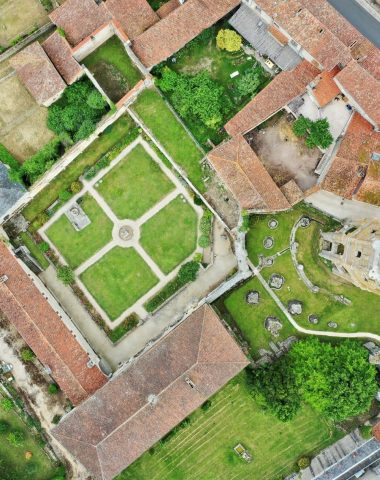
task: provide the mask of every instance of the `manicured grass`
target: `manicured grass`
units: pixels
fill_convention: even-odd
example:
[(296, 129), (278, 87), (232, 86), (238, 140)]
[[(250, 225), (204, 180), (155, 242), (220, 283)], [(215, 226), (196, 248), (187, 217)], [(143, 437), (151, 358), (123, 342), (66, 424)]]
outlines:
[[(218, 479), (229, 480), (277, 480), (292, 472), (299, 457), (305, 455), (311, 455), (337, 440), (341, 434), (330, 425), (323, 418), (308, 407), (304, 406), (293, 421), (283, 423), (262, 410), (257, 404), (247, 388), (245, 371), (244, 371), (211, 399), (211, 406), (206, 411), (201, 408), (189, 417), (190, 425), (185, 426), (159, 443), (122, 473), (116, 480), (214, 480)], [(253, 462), (247, 463), (237, 457), (232, 448), (241, 442), (253, 456)]]
[(138, 97), (132, 107), (144, 123), (152, 132), (157, 139), (177, 164), (183, 169), (190, 180), (201, 192), (205, 191), (202, 175), (201, 161), (203, 157), (203, 153), (199, 149), (183, 127), (178, 121), (165, 102), (156, 90), (145, 89)]
[(87, 57), (82, 61), (94, 75), (96, 79), (112, 101), (116, 102), (142, 78), (140, 71), (135, 67), (119, 38), (115, 34)]
[(197, 238), (198, 218), (196, 212), (180, 195), (141, 226), (140, 244), (157, 264), (164, 273), (168, 273), (189, 256), (196, 248)]
[(104, 177), (98, 187), (100, 193), (110, 206), (118, 218), (136, 220), (155, 205), (160, 200), (175, 188), (173, 184), (141, 145), (138, 145)]
[[(21, 480), (52, 480), (58, 473), (58, 469), (51, 462), (49, 458), (39, 446), (37, 443), (37, 437), (29, 429), (13, 410), (6, 412), (0, 408), (0, 421), (6, 421), (9, 425), (9, 431), (4, 433), (0, 433), (0, 478), (4, 480), (18, 479)], [(24, 440), (20, 446), (14, 446), (10, 444), (7, 438), (8, 434), (13, 431), (18, 431), (22, 433)], [(24, 457), (27, 451), (32, 452), (32, 458), (28, 460)], [(0, 400), (4, 398), (0, 394)]]
[(109, 316), (111, 320), (118, 318), (124, 311), (135, 303), (138, 299), (152, 288), (157, 283), (157, 279), (149, 267), (133, 248), (126, 249), (121, 247), (115, 247), (105, 255), (96, 263), (90, 267), (81, 275), (81, 279), (87, 288), (101, 306)]
[(27, 232), (23, 232), (19, 235), (22, 242), (21, 243), (26, 246), (29, 250), (31, 254), (37, 261), (43, 270), (44, 270), (49, 267), (50, 263)]
[[(297, 333), (285, 316), (272, 299), (257, 278), (253, 278), (234, 290), (222, 300), (218, 302), (217, 307), (226, 320), (232, 327), (237, 326), (245, 339), (249, 342), (252, 356), (256, 356), (259, 348), (268, 348), (269, 341), (281, 341)], [(272, 316), (276, 317), (282, 322), (283, 326), (279, 333), (279, 337), (274, 337), (265, 329), (264, 324), (265, 320), (268, 316)], [(258, 305), (249, 305), (246, 301), (246, 295), (250, 290), (258, 291), (260, 296), (260, 301)]]
[(134, 123), (130, 117), (126, 115), (121, 117), (113, 124), (109, 127), (82, 153), (71, 162), (65, 170), (64, 170), (52, 181), (26, 206), (22, 212), (26, 219), (31, 222), (57, 199), (60, 192), (69, 188), (72, 182), (78, 179), (85, 169), (93, 165), (105, 154), (117, 145), (122, 141), (126, 146), (128, 142), (133, 140), (138, 132)]
[(82, 199), (81, 206), (92, 222), (81, 231), (76, 231), (64, 213), (63, 215), (46, 230), (46, 234), (50, 240), (60, 252), (71, 267), (75, 269), (86, 260), (92, 256), (112, 239), (112, 232), (113, 224), (93, 198), (87, 193)]

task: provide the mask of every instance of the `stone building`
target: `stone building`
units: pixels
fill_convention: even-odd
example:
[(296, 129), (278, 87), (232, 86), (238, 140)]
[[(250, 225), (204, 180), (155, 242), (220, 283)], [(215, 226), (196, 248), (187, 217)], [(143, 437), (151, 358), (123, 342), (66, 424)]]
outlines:
[(339, 232), (330, 232), (322, 233), (322, 250), (320, 255), (334, 264), (334, 273), (351, 282), (359, 288), (380, 294), (380, 222), (377, 220), (363, 220), (360, 224), (354, 227), (344, 226)]

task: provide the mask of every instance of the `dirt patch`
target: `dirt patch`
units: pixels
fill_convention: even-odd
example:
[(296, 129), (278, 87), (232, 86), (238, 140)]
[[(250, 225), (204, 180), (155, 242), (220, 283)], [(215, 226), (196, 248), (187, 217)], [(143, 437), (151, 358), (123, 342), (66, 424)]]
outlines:
[(125, 77), (119, 70), (116, 66), (112, 64), (101, 60), (93, 67), (92, 72), (96, 79), (104, 90), (105, 92), (112, 101), (116, 102), (122, 98), (126, 94), (130, 88), (127, 81)]
[(295, 136), (292, 130), (292, 119), (288, 116), (283, 116), (270, 122), (263, 128), (254, 130), (246, 135), (246, 139), (261, 160), (276, 183), (280, 187), (293, 179), (303, 191), (307, 190), (316, 184), (318, 177), (314, 172), (322, 154), (317, 148), (310, 149), (305, 146), (304, 140)]
[(23, 161), (38, 150), (46, 143), (53, 138), (53, 134), (46, 126), (47, 109), (38, 105), (26, 89), (18, 79), (14, 71), (5, 63), (1, 65), (0, 78), (0, 143), (4, 144), (19, 161)]
[(180, 69), (181, 73), (192, 75), (194, 75), (204, 70), (211, 72), (212, 70), (213, 59), (208, 57), (206, 57), (201, 60), (195, 65), (191, 65), (185, 66), (184, 67)]
[(239, 219), (239, 208), (238, 204), (230, 191), (226, 189), (224, 185), (219, 182), (217, 177), (214, 174), (210, 179), (207, 185), (207, 193), (204, 195), (209, 202), (218, 212), (221, 217), (228, 226), (231, 230), (237, 226)]
[(3, 47), (7, 47), (17, 36), (29, 33), (33, 28), (41, 26), (49, 22), (47, 14), (39, 0), (0, 0), (0, 45)]

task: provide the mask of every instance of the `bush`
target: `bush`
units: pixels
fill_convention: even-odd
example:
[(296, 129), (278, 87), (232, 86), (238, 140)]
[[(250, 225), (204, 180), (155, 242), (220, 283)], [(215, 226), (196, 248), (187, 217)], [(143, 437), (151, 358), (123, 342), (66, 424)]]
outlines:
[(26, 347), (21, 349), (20, 354), (21, 359), (25, 362), (30, 362), (34, 360), (35, 359), (35, 355), (33, 351), (30, 348)]
[(20, 444), (22, 444), (24, 440), (24, 436), (23, 432), (19, 431), (13, 431), (15, 432), (10, 432), (7, 437), (8, 442), (12, 445), (17, 447), (22, 445)]
[(249, 213), (245, 210), (242, 210), (241, 214), (242, 216), (242, 221), (240, 226), (239, 229), (240, 232), (247, 233), (249, 230), (250, 221), (250, 217)]
[(253, 94), (259, 88), (261, 81), (261, 74), (252, 70), (248, 70), (250, 71), (245, 72), (242, 76), (238, 78), (236, 85), (236, 89), (238, 94), (242, 97)]
[(233, 30), (229, 29), (221, 29), (218, 33), (216, 39), (217, 46), (221, 49), (230, 52), (235, 52), (240, 50), (242, 45), (242, 38), (238, 33)]
[(81, 182), (79, 181), (75, 181), (71, 183), (70, 189), (73, 194), (79, 193), (82, 190), (83, 186)]
[(8, 432), (10, 428), (10, 424), (5, 420), (0, 420), (0, 434), (4, 434)]
[(22, 175), (21, 166), (18, 162), (6, 148), (5, 146), (0, 143), (0, 162), (10, 167), (9, 174), (9, 178), (13, 181), (20, 183), (22, 183)]
[(58, 424), (60, 421), (62, 417), (62, 415), (57, 414), (53, 416), (52, 423), (54, 424)]
[(58, 384), (52, 383), (50, 385), (49, 383), (48, 392), (49, 394), (54, 395), (58, 394), (59, 390)]
[(71, 192), (67, 190), (62, 190), (64, 191), (59, 192), (58, 196), (60, 201), (64, 202), (68, 201), (71, 198), (72, 194)]
[(50, 248), (49, 244), (45, 241), (38, 243), (38, 247), (41, 252), (45, 254), (46, 253), (50, 250)]
[(363, 439), (367, 440), (371, 438), (372, 438), (372, 426), (370, 425), (361, 425), (359, 429), (361, 435)]
[(308, 468), (310, 465), (310, 458), (306, 456), (302, 457), (297, 461), (297, 463), (298, 467), (302, 470)]
[(74, 273), (70, 267), (66, 266), (59, 265), (57, 268), (57, 275), (58, 279), (62, 281), (65, 285), (70, 285), (74, 283), (75, 281), (75, 277)]
[(14, 408), (14, 404), (12, 400), (8, 398), (3, 398), (0, 403), (1, 408), (6, 412), (7, 412), (13, 409)]
[(57, 159), (59, 157), (61, 144), (60, 140), (54, 139), (49, 142), (36, 153), (32, 156), (27, 159), (22, 165), (21, 170), (24, 181), (27, 185), (31, 185), (46, 171), (50, 168)]
[(178, 278), (182, 284), (188, 283), (194, 281), (197, 277), (199, 269), (200, 268), (199, 263), (192, 261), (186, 263), (181, 266), (178, 274)]
[(204, 411), (205, 411), (209, 410), (212, 405), (212, 401), (210, 400), (206, 400), (206, 402), (205, 402), (201, 405), (201, 409)]
[(206, 248), (210, 246), (211, 244), (210, 238), (209, 237), (205, 235), (201, 235), (198, 240), (198, 245), (202, 248)]

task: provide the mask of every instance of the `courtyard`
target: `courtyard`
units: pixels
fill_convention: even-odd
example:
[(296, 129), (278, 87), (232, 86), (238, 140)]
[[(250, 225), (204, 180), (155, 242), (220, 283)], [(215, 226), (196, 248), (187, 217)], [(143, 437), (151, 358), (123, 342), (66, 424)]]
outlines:
[(296, 136), (292, 130), (292, 125), (294, 117), (283, 112), (279, 112), (266, 122), (246, 135), (247, 141), (258, 156), (277, 185), (281, 187), (291, 180), (294, 180), (300, 188), (304, 191), (314, 186), (317, 182), (318, 177), (314, 172), (323, 154), (316, 148), (311, 149), (306, 146), (304, 140)]
[(99, 47), (92, 53), (84, 59), (83, 63), (92, 73), (110, 99), (115, 103), (121, 99), (129, 90), (135, 86), (142, 76), (138, 69), (133, 65), (132, 61), (122, 43), (118, 37), (114, 35)]
[(77, 283), (110, 328), (116, 327), (131, 314), (138, 314), (141, 318), (146, 316), (145, 303), (175, 277), (181, 265), (192, 258), (197, 249), (198, 225), (203, 209), (194, 205), (191, 197), (178, 179), (165, 165), (146, 141), (139, 136), (113, 160), (110, 165), (102, 170), (92, 179), (83, 180), (84, 188), (55, 213), (38, 233), (51, 245), (63, 263), (69, 265), (74, 271)]

